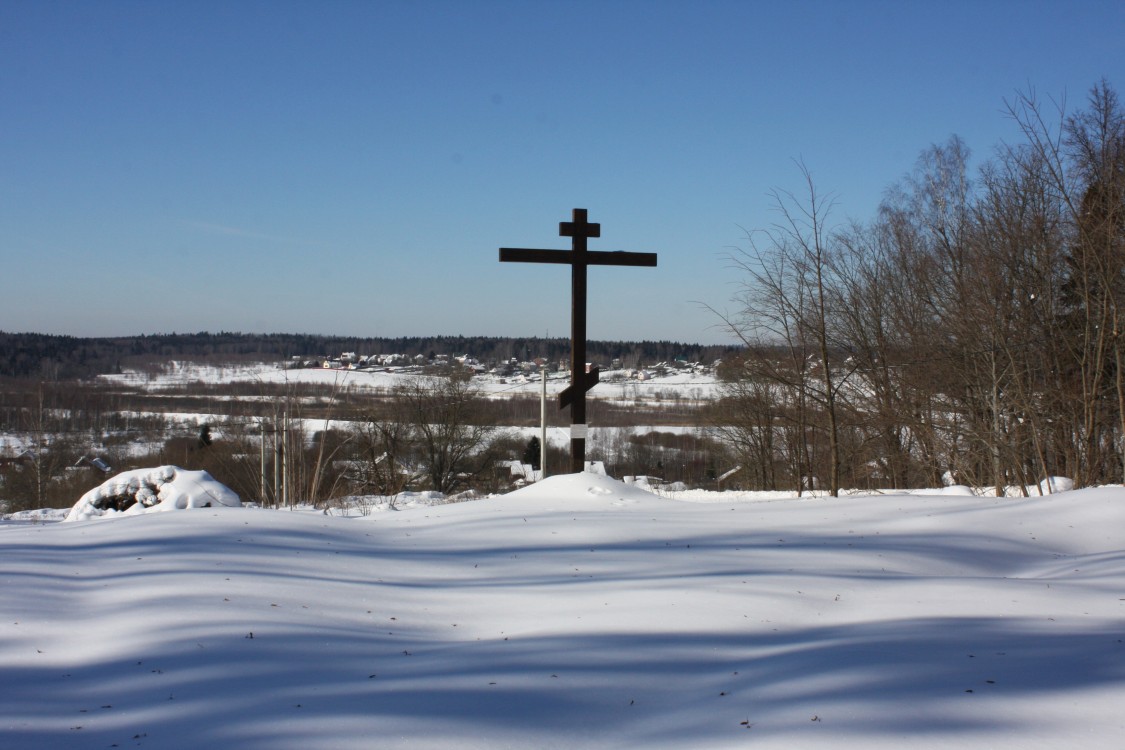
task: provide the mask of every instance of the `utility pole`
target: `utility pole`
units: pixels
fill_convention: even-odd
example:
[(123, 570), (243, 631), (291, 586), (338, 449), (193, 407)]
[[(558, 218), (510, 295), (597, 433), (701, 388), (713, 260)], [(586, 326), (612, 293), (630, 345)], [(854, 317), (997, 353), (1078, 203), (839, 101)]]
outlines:
[(264, 419), (259, 421), (260, 437), (260, 493), (259, 502), (265, 508), (267, 495), (266, 490), (266, 432)]
[(544, 480), (547, 476), (547, 450), (546, 446), (547, 440), (547, 419), (546, 408), (547, 378), (546, 361), (541, 368), (541, 428), (540, 451), (540, 478)]
[(287, 405), (283, 415), (282, 436), (282, 504), (286, 507), (290, 507), (290, 467), (289, 458), (290, 446), (289, 423), (289, 413)]

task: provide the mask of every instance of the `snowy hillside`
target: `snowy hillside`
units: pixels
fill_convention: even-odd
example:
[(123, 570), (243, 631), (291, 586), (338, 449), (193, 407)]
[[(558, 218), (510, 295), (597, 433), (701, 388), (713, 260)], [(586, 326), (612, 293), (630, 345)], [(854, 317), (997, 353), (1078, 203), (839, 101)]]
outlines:
[(475, 502), (345, 518), (309, 513), (216, 507), (60, 524), (0, 525), (0, 671), (0, 748), (422, 748), (729, 747), (938, 748), (1119, 747), (1125, 718), (1125, 489), (1095, 489), (1023, 500), (952, 495), (884, 496), (702, 504), (665, 499), (601, 476), (559, 476), (512, 494)]

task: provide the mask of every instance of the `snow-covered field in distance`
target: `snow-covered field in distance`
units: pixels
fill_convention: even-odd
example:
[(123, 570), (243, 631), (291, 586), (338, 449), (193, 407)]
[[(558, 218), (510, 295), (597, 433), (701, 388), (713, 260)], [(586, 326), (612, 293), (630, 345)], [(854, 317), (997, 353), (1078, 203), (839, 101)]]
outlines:
[[(287, 369), (276, 363), (218, 366), (190, 362), (170, 361), (157, 373), (129, 370), (120, 374), (99, 376), (99, 381), (157, 392), (184, 388), (199, 383), (212, 386), (230, 383), (296, 384), (321, 386), (334, 392), (355, 391), (385, 392), (410, 379), (424, 376), (418, 368), (389, 368), (381, 370), (358, 370), (311, 368)], [(625, 371), (609, 371), (601, 374), (601, 382), (588, 393), (589, 398), (616, 400), (632, 405), (658, 406), (679, 399), (680, 404), (693, 403), (702, 406), (715, 396), (719, 383), (713, 374), (673, 371), (641, 381), (626, 377)], [(541, 395), (542, 383), (538, 376), (517, 376), (504, 378), (484, 374), (473, 377), (473, 384), (486, 396), (499, 399), (509, 395)], [(218, 413), (167, 411), (159, 415), (196, 427), (223, 421)], [(693, 431), (696, 427), (638, 425), (631, 428), (607, 428), (591, 425), (591, 440), (599, 440), (605, 431), (627, 429), (643, 435), (653, 430), (678, 433)], [(557, 410), (556, 395), (569, 385), (569, 373), (551, 373), (547, 382), (549, 409)], [(551, 427), (548, 431), (548, 444), (558, 446), (569, 445), (569, 432), (567, 427)], [(308, 436), (325, 428), (325, 419), (300, 420)], [(526, 439), (539, 434), (539, 428), (507, 428)], [(240, 394), (229, 397), (243, 401), (276, 399), (273, 394), (260, 397)], [(222, 395), (208, 394), (209, 399), (221, 399)], [(152, 415), (156, 412), (135, 412), (141, 415)]]
[(602, 476), (557, 476), (521, 491), (478, 501), (351, 516), (244, 508), (211, 508), (70, 523), (0, 525), (0, 671), (0, 747), (323, 748), (625, 748), (938, 748), (1119, 747), (1125, 718), (1125, 489), (1099, 488), (1021, 499), (929, 494), (690, 503), (656, 496)]
[[(311, 384), (340, 389), (369, 390), (387, 390), (402, 382), (404, 378), (417, 377), (421, 372), (415, 368), (396, 368), (359, 370), (312, 368), (286, 369), (279, 364), (215, 366), (189, 362), (172, 361), (156, 374), (128, 369), (120, 375), (99, 375), (99, 381), (124, 385), (156, 391), (182, 387), (194, 383), (217, 384), (228, 383)], [(708, 399), (713, 396), (717, 381), (711, 373), (670, 370), (666, 375), (649, 374), (649, 380), (626, 379), (625, 371), (612, 371), (601, 372), (601, 383), (590, 392), (590, 398), (648, 399), (664, 392), (677, 394), (684, 400)], [(475, 376), (473, 381), (485, 394), (498, 395), (511, 393), (540, 394), (542, 386), (539, 376), (518, 376), (503, 378), (487, 374)], [(569, 374), (553, 373), (548, 378), (547, 390), (552, 397), (569, 385)]]

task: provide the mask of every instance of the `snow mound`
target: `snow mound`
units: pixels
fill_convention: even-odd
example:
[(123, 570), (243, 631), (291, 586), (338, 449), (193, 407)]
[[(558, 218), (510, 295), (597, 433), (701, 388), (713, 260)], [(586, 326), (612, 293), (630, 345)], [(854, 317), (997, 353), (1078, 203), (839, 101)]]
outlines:
[(1050, 494), (1068, 491), (1072, 491), (1075, 486), (1073, 480), (1066, 477), (1052, 476), (1045, 479), (1040, 482), (1040, 489), (1043, 494)]
[(1, 520), (16, 523), (36, 523), (57, 522), (62, 520), (68, 511), (64, 509), (42, 508), (44, 509), (36, 509), (20, 511), (4, 514)]
[(605, 475), (587, 471), (582, 473), (553, 476), (503, 496), (508, 499), (523, 500), (591, 500), (598, 499), (611, 501), (615, 505), (623, 503), (632, 503), (644, 501), (665, 501), (665, 499), (636, 485), (629, 485)]
[(239, 496), (205, 471), (192, 471), (169, 465), (155, 468), (133, 470), (121, 473), (83, 495), (63, 520), (72, 521), (125, 514), (132, 515), (160, 511), (219, 506), (237, 507), (242, 505)]

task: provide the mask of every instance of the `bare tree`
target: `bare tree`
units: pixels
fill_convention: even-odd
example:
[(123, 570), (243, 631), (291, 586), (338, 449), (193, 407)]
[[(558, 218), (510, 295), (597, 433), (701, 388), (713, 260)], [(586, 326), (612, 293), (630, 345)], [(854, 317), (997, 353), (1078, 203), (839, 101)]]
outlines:
[(1122, 308), (1125, 303), (1125, 139), (1125, 118), (1114, 90), (1103, 80), (1091, 90), (1087, 109), (1067, 117), (1063, 104), (1053, 103), (1053, 113), (1030, 91), (1019, 94), (1008, 106), (1009, 115), (1017, 122), (1027, 142), (1028, 163), (1036, 165), (1044, 189), (1050, 191), (1062, 208), (1065, 224), (1062, 230), (1068, 248), (1059, 321), (1071, 346), (1070, 359), (1075, 365), (1077, 403), (1081, 404), (1076, 426), (1080, 441), (1076, 478), (1081, 485), (1099, 481), (1120, 481), (1125, 471), (1125, 334)]
[(910, 281), (912, 274), (902, 274), (902, 259), (895, 259), (892, 253), (891, 233), (886, 226), (877, 222), (870, 227), (854, 224), (839, 236), (838, 272), (840, 294), (837, 321), (839, 339), (845, 342), (855, 371), (848, 399), (853, 407), (853, 419), (862, 441), (859, 460), (868, 465), (893, 488), (904, 488), (925, 480), (922, 471), (916, 469), (920, 441), (929, 434), (922, 417), (929, 411), (922, 409), (907, 376), (912, 368), (909, 359), (913, 350), (911, 334), (917, 324), (911, 317), (904, 318), (902, 311), (913, 311), (917, 306), (911, 299), (914, 288)]
[(1058, 435), (1053, 427), (1070, 408), (1064, 379), (1066, 347), (1057, 333), (1064, 265), (1061, 207), (1052, 192), (1044, 189), (1043, 173), (1035, 153), (1024, 149), (1009, 149), (981, 170), (982, 189), (974, 209), (975, 229), (974, 233), (981, 292), (977, 300), (982, 326), (990, 331), (990, 364), (1003, 372), (1001, 414), (1007, 436), (1003, 460), (1023, 488), (1034, 483), (1035, 476), (1047, 477), (1059, 470)]
[(415, 433), (414, 425), (408, 414), (403, 400), (393, 397), (381, 412), (368, 415), (360, 425), (358, 438), (360, 454), (354, 478), (362, 491), (373, 490), (378, 494), (392, 497), (402, 492), (414, 481), (420, 478), (416, 472), (416, 450), (413, 442)]
[[(742, 360), (725, 362), (720, 373), (723, 383), (721, 399), (710, 414), (716, 435), (729, 446), (750, 480), (752, 486), (767, 490), (779, 489), (778, 461), (782, 451), (777, 439), (781, 414), (780, 402), (774, 392), (778, 387), (771, 381), (753, 376), (752, 368), (747, 368)], [(799, 470), (795, 473), (799, 486)]]
[(469, 484), (493, 467), (495, 457), (491, 446), (499, 434), (487, 406), (465, 372), (455, 370), (447, 375), (414, 378), (395, 387), (391, 392), (387, 408), (377, 415), (370, 415), (361, 430), (366, 480), (385, 494), (396, 494), (413, 478), (424, 478), (432, 489), (447, 494)]
[(488, 415), (483, 401), (466, 373), (454, 372), (450, 376), (417, 380), (396, 389), (395, 396), (402, 400), (415, 429), (415, 436), (430, 484), (434, 490), (448, 494), (492, 468), (495, 458), (490, 446), (498, 431)]
[[(736, 252), (729, 260), (743, 276), (742, 290), (738, 297), (741, 308), (738, 318), (726, 320), (731, 331), (742, 340), (753, 353), (781, 349), (786, 353), (782, 360), (766, 357), (748, 357), (744, 363), (750, 377), (763, 378), (791, 393), (789, 411), (800, 435), (796, 453), (798, 482), (803, 481), (803, 469), (811, 467), (810, 448), (804, 434), (806, 424), (823, 430), (827, 438), (829, 494), (837, 496), (840, 488), (840, 379), (834, 339), (837, 291), (832, 247), (834, 238), (828, 223), (834, 201), (819, 194), (808, 168), (799, 163), (806, 191), (803, 197), (784, 191), (773, 191), (774, 206), (780, 218), (770, 229), (747, 233), (748, 248)], [(824, 423), (809, 419), (815, 410)]]

